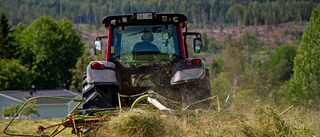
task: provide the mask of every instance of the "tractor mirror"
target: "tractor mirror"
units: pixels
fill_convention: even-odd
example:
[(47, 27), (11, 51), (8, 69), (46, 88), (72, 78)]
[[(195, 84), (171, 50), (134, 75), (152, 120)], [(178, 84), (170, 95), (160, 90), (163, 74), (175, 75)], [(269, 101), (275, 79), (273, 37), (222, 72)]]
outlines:
[(194, 52), (196, 53), (200, 53), (202, 46), (202, 42), (201, 38), (195, 38), (193, 41)]
[(97, 55), (101, 55), (102, 51), (101, 41), (97, 41), (97, 39), (94, 43), (94, 54)]

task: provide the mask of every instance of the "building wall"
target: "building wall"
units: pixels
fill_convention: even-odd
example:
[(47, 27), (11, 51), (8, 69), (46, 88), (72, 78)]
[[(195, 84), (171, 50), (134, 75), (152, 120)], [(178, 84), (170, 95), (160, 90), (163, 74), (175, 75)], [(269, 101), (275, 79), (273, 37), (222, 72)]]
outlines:
[[(42, 105), (36, 108), (38, 111), (40, 115), (40, 117), (36, 116), (38, 115), (32, 114), (31, 113), (30, 118), (62, 118), (67, 116), (72, 109), (73, 109), (75, 105), (73, 104), (69, 107), (73, 107), (72, 108), (68, 108), (69, 106), (69, 104), (65, 104), (63, 105), (48, 105), (46, 106)], [(12, 105), (13, 103), (22, 105), (24, 103), (17, 102), (19, 101), (14, 100), (1, 96), (0, 97), (0, 114), (3, 119), (2, 112), (2, 110), (3, 108), (10, 107), (11, 103)]]
[(49, 105), (47, 106), (40, 106), (37, 108), (40, 115), (40, 117), (36, 116), (38, 115), (32, 114), (30, 116), (30, 118), (61, 118), (66, 117), (69, 112), (68, 111), (67, 105)]
[[(45, 105), (41, 105), (36, 108), (38, 111), (40, 115), (40, 117), (34, 114), (32, 114), (28, 117), (33, 118), (63, 118), (67, 116), (74, 108), (78, 103), (79, 102), (70, 101), (69, 103), (65, 104), (58, 105), (56, 104)], [(22, 105), (23, 103), (23, 102), (17, 99), (9, 97), (5, 95), (0, 93), (0, 119), (1, 117), (3, 118), (1, 114), (2, 114), (2, 109), (6, 107), (10, 107), (10, 105), (14, 103), (17, 104)], [(81, 98), (81, 96), (80, 96), (76, 98)], [(78, 108), (82, 108), (82, 104), (81, 106)], [(23, 118), (24, 118), (24, 116), (20, 117)]]

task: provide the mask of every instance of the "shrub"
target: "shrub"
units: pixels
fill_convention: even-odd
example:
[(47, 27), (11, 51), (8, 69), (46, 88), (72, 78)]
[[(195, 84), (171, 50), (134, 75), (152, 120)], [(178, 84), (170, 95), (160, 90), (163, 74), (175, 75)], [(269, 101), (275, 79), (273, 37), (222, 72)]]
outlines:
[(8, 107), (3, 108), (2, 111), (2, 116), (7, 117), (13, 117), (15, 113), (19, 110), (20, 106), (19, 104), (13, 104), (15, 103), (12, 104)]

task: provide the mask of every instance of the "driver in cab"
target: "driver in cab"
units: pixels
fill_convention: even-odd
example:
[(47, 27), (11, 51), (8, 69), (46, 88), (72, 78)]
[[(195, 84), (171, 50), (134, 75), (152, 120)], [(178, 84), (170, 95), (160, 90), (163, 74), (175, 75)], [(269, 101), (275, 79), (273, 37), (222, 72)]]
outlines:
[(157, 46), (151, 43), (154, 39), (152, 32), (148, 31), (146, 32), (144, 32), (144, 33), (141, 37), (142, 42), (139, 42), (135, 44), (133, 50), (131, 51), (136, 52), (149, 51), (153, 51), (159, 53), (160, 53), (160, 51)]

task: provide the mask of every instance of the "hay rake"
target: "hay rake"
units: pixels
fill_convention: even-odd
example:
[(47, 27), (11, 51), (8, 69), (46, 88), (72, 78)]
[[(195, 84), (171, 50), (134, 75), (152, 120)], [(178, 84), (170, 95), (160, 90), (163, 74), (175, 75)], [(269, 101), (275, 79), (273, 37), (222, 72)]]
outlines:
[[(121, 103), (119, 108), (101, 108), (77, 110), (77, 108), (86, 100), (77, 98), (76, 99), (72, 98), (53, 97), (41, 96), (31, 98), (25, 102), (13, 117), (3, 131), (4, 134), (11, 136), (21, 136), (44, 137), (53, 137), (57, 135), (63, 131), (67, 128), (72, 128), (72, 133), (80, 136), (83, 132), (83, 126), (85, 126), (97, 129), (102, 128), (98, 124), (99, 122), (108, 120), (108, 115), (114, 115), (121, 111), (129, 109), (142, 108), (138, 104), (142, 102), (143, 100), (147, 100), (149, 104), (152, 104), (156, 108), (162, 111), (170, 112), (168, 114), (173, 115), (171, 114), (176, 114), (180, 111), (184, 111), (188, 108), (184, 108), (179, 110), (175, 110), (165, 107), (168, 101), (172, 103), (178, 103), (165, 98), (158, 94), (152, 91), (148, 91), (143, 94), (140, 94), (139, 96), (132, 105), (131, 108), (121, 108)], [(28, 103), (41, 98), (52, 99), (67, 100), (71, 100), (78, 103), (72, 111), (63, 119), (61, 123), (56, 124), (52, 125), (46, 127), (41, 125), (37, 128), (33, 134), (24, 134), (8, 133), (8, 128)], [(193, 103), (188, 106), (196, 104), (216, 97), (218, 96), (212, 96), (212, 97), (199, 101)], [(44, 132), (51, 128), (55, 128), (52, 133), (48, 134)], [(93, 115), (87, 116), (81, 115), (89, 111)], [(130, 96), (118, 94), (118, 97), (128, 97)]]

